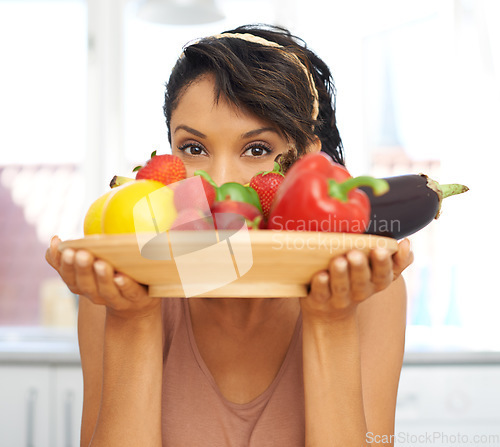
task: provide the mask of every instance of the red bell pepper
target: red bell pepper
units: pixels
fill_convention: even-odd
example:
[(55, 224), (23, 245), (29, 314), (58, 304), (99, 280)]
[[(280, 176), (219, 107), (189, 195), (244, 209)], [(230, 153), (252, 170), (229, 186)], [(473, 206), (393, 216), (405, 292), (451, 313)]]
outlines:
[(380, 195), (386, 192), (389, 187), (385, 180), (364, 176), (353, 178), (344, 166), (334, 162), (329, 156), (323, 153), (306, 154), (294, 164), (287, 173), (277, 192), (271, 210), (267, 228), (283, 230), (335, 232), (352, 233), (364, 233), (370, 221), (370, 202), (367, 195), (357, 188), (361, 186), (368, 186), (372, 188), (375, 195)]

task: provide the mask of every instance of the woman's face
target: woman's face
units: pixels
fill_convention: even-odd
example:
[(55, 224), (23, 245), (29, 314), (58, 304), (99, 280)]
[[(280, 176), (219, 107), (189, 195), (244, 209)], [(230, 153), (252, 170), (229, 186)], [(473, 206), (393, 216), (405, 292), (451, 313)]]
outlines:
[(276, 156), (290, 149), (290, 144), (275, 126), (241, 109), (238, 109), (221, 97), (218, 103), (215, 102), (213, 76), (204, 75), (188, 87), (181, 97), (177, 107), (173, 110), (170, 124), (172, 149), (172, 153), (181, 158), (186, 167), (188, 178), (197, 170), (205, 170), (218, 185), (228, 182), (248, 183), (255, 173), (265, 170), (272, 170)]

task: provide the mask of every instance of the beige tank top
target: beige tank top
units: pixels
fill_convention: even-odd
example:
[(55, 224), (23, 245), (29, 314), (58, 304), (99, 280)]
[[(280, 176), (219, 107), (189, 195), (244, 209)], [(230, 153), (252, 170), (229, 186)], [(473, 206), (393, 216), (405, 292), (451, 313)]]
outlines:
[(249, 403), (238, 404), (227, 400), (222, 394), (198, 350), (193, 333), (187, 298), (163, 299), (165, 330), (165, 338), (162, 407), (162, 433), (164, 447), (303, 447), (305, 442), (304, 415), (304, 397), (302, 369), (302, 321), (299, 317), (284, 361), (277, 375), (266, 391)]

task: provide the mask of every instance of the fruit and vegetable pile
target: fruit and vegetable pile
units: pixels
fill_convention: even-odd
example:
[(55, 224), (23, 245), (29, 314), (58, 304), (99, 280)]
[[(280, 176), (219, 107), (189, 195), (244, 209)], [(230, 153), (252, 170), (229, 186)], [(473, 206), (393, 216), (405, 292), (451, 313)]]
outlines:
[(84, 221), (84, 234), (156, 232), (181, 230), (239, 229), (244, 225), (253, 230), (282, 230), (374, 234), (400, 239), (418, 231), (439, 216), (443, 198), (468, 191), (468, 187), (458, 184), (441, 185), (424, 175), (405, 175), (383, 179), (366, 176), (352, 177), (344, 166), (336, 163), (327, 155), (321, 152), (302, 156), (284, 173), (280, 161), (275, 161), (274, 170), (256, 173), (247, 185), (231, 182), (217, 185), (205, 171), (195, 171), (194, 176), (186, 179), (186, 169), (181, 159), (171, 154), (159, 155), (153, 153), (145, 166), (136, 168), (136, 179), (119, 176), (113, 178), (110, 189), (90, 206)]

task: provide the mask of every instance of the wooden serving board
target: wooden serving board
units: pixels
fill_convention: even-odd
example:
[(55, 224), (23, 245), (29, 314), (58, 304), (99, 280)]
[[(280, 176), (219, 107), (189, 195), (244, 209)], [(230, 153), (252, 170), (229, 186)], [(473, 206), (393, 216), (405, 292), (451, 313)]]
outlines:
[(313, 275), (320, 270), (326, 269), (331, 259), (352, 249), (357, 249), (367, 253), (372, 249), (382, 247), (393, 253), (397, 250), (397, 241), (391, 238), (356, 234), (263, 230), (246, 231), (173, 231), (159, 234), (142, 234), (94, 235), (75, 240), (68, 240), (61, 243), (60, 248), (86, 249), (99, 258), (108, 261), (119, 271), (128, 275), (138, 282), (149, 286), (149, 295), (156, 297), (299, 297), (307, 295), (307, 288)]

